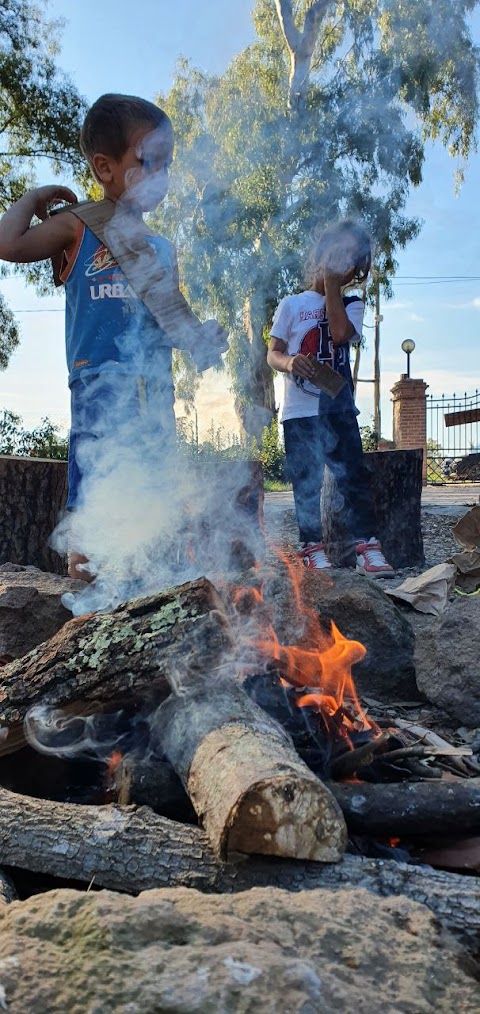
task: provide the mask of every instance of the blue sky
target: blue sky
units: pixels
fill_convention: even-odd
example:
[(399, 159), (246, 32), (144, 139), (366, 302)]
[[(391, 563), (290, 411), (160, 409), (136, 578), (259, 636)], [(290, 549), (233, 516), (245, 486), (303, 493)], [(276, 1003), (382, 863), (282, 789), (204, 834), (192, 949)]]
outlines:
[[(412, 375), (425, 378), (432, 394), (473, 392), (480, 384), (480, 201), (480, 156), (473, 156), (467, 170), (465, 183), (458, 197), (454, 196), (455, 165), (440, 145), (429, 149), (422, 186), (411, 194), (407, 212), (425, 220), (421, 235), (399, 257), (398, 279), (394, 283), (394, 300), (382, 304), (382, 430), (389, 437), (391, 424), (390, 388), (405, 368), (405, 357), (399, 346), (406, 336), (415, 340), (417, 348), (412, 357)], [(169, 90), (176, 59), (181, 55), (208, 72), (220, 72), (253, 37), (249, 0), (228, 0), (228, 18), (225, 0), (175, 0), (140, 0), (135, 4), (119, 0), (50, 0), (50, 15), (66, 18), (59, 62), (70, 74), (89, 102), (105, 91), (121, 91), (153, 98), (157, 92)], [(17, 277), (0, 282), (11, 307), (18, 312), (23, 340), (8, 369), (0, 374), (0, 406), (20, 413), (29, 427), (46, 415), (64, 427), (68, 426), (69, 406), (64, 354), (62, 296), (38, 298)], [(232, 402), (225, 383), (216, 374), (204, 383), (198, 407), (206, 429), (213, 417), (228, 430), (233, 426)], [(362, 384), (359, 390), (360, 423), (369, 423), (372, 410), (372, 384)], [(361, 377), (372, 375), (373, 331), (367, 326), (365, 332), (368, 347), (362, 359)], [(447, 276), (448, 284), (420, 281), (420, 276)], [(480, 43), (480, 15), (476, 14), (473, 23), (475, 40)], [(453, 280), (458, 275), (478, 276), (478, 280), (460, 283)], [(373, 324), (372, 314), (367, 312), (366, 325)]]

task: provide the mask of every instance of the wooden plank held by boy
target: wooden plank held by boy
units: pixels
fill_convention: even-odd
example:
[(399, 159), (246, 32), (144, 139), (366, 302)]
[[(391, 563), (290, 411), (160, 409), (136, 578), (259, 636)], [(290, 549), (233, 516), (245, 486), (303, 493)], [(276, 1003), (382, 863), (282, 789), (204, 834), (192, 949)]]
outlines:
[[(165, 334), (171, 346), (188, 350), (192, 355), (198, 368), (203, 370), (219, 361), (219, 350), (215, 345), (210, 349), (203, 349), (202, 324), (191, 309), (187, 301), (180, 291), (176, 271), (172, 273), (160, 264), (154, 249), (148, 241), (149, 232), (142, 219), (137, 217), (125, 206), (108, 198), (98, 201), (89, 201), (65, 206), (52, 210), (51, 215), (69, 211), (88, 227), (112, 255), (138, 298), (143, 302)], [(63, 254), (51, 259), (56, 286), (62, 285), (60, 275)]]

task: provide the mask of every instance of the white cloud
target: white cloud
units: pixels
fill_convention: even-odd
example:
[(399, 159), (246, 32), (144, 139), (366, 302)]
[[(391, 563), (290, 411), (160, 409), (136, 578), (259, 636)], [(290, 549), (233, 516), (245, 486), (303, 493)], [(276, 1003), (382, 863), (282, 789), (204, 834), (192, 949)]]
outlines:
[(445, 303), (443, 304), (446, 308), (451, 309), (460, 310), (458, 309), (469, 310), (480, 310), (480, 297), (476, 297), (468, 302), (456, 303)]
[(392, 311), (403, 311), (410, 308), (413, 305), (411, 301), (407, 302), (393, 301), (393, 302), (384, 303), (383, 312)]

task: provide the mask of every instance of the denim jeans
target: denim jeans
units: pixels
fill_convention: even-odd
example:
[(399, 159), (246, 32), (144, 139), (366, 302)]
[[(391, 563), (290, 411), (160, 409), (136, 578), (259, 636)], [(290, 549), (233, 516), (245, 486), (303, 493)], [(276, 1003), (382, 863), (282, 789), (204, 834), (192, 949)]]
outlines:
[(79, 506), (83, 473), (91, 471), (99, 442), (106, 448), (109, 440), (118, 447), (136, 447), (139, 456), (147, 454), (152, 470), (161, 468), (166, 456), (172, 456), (175, 445), (175, 417), (169, 399), (165, 394), (161, 380), (155, 377), (143, 378), (136, 375), (106, 372), (78, 379), (71, 385), (71, 424), (68, 459), (68, 497), (66, 506), (69, 511)]
[(322, 534), (320, 501), (325, 465), (331, 470), (335, 478), (339, 495), (343, 500), (342, 521), (353, 539), (369, 539), (375, 535), (375, 523), (369, 475), (364, 463), (361, 440), (356, 414), (352, 411), (326, 414), (287, 420), (283, 423), (286, 455), (287, 475), (292, 483), (297, 521), (301, 542), (322, 542)]

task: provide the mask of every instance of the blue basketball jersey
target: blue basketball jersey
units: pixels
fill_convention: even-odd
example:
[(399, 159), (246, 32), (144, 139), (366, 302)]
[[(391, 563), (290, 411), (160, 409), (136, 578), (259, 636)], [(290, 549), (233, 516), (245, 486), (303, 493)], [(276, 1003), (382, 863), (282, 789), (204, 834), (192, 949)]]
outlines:
[[(76, 247), (64, 263), (61, 275), (66, 295), (66, 352), (70, 386), (82, 376), (106, 371), (138, 374), (148, 376), (155, 375), (162, 379), (162, 389), (170, 388), (173, 403), (173, 388), (171, 350), (164, 333), (148, 309), (136, 295), (110, 252), (87, 226), (79, 222), (79, 235)], [(175, 268), (175, 253), (173, 245), (163, 237), (152, 235), (147, 238), (154, 248), (161, 266), (173, 272)]]

